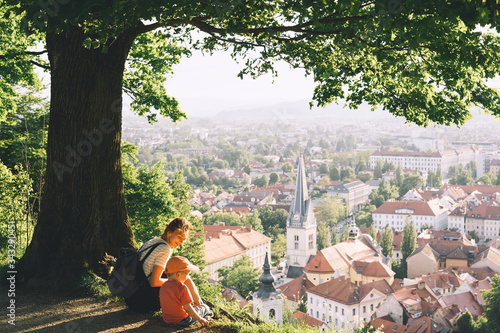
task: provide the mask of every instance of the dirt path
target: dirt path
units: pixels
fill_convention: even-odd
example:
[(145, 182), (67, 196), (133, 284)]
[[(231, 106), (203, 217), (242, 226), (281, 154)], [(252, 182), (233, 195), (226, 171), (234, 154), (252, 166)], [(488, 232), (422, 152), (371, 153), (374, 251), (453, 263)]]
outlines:
[(138, 314), (128, 309), (123, 301), (111, 302), (102, 299), (91, 297), (84, 297), (56, 296), (43, 291), (21, 290), (16, 291), (15, 300), (15, 325), (9, 324), (9, 300), (6, 289), (2, 288), (2, 297), (0, 297), (0, 305), (2, 312), (0, 319), (0, 332), (58, 332), (67, 333), (100, 332), (104, 333), (121, 332), (215, 332), (228, 333), (234, 331), (214, 327), (202, 328), (197, 324), (190, 328), (182, 329), (172, 325), (168, 325), (163, 322), (160, 316)]

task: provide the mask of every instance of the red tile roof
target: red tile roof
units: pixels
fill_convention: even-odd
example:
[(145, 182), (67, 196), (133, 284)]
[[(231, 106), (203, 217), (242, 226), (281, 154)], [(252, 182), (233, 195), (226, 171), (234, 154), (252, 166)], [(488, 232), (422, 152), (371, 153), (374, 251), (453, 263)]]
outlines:
[(212, 263), (244, 253), (248, 248), (270, 242), (271, 238), (253, 230), (250, 225), (245, 227), (237, 226), (209, 225), (204, 225), (205, 237), (205, 259), (208, 263)]
[(415, 276), (415, 279), (421, 279), (421, 281), (424, 281), (427, 286), (432, 290), (439, 289), (445, 289), (450, 288), (455, 286), (450, 282), (449, 276), (440, 272), (438, 273), (430, 273), (426, 275)]
[(500, 185), (476, 185), (472, 186), (468, 185), (443, 185), (442, 190), (443, 190), (450, 187), (454, 187), (462, 189), (465, 193), (470, 194), (475, 191), (477, 191), (484, 194), (492, 194), (496, 192), (500, 192)]
[(358, 274), (369, 277), (391, 277), (395, 275), (395, 274), (388, 266), (378, 262), (354, 261), (353, 267)]
[(404, 333), (406, 329), (405, 325), (398, 324), (391, 321), (380, 318), (374, 319), (376, 320), (371, 321), (372, 325), (377, 329), (377, 332), (388, 333)]
[(279, 287), (275, 288), (281, 290), (284, 296), (291, 301), (297, 302), (306, 294), (306, 290), (314, 286), (307, 278), (305, 274), (299, 277), (294, 279), (291, 281), (279, 286)]
[(484, 202), (478, 206), (473, 210), (467, 213), (467, 217), (481, 218), (486, 219), (496, 220), (500, 220), (500, 206), (492, 206), (487, 204), (489, 203), (485, 202)]
[(492, 288), (489, 280), (485, 279), (483, 280), (471, 282), (467, 282), (469, 285), (472, 291), (476, 294), (478, 298), (478, 302), (481, 304), (485, 304), (485, 301), (482, 296), (481, 290), (491, 290)]
[(498, 274), (488, 267), (479, 268), (475, 268), (462, 266), (450, 266), (445, 269), (444, 272), (450, 272), (456, 275), (460, 275), (466, 273), (467, 273), (472, 276), (478, 280), (483, 280), (487, 278), (488, 277), (492, 277)]
[(493, 247), (497, 249), (500, 249), (500, 236), (495, 236), (494, 238), (487, 243), (486, 242), (486, 246), (491, 247)]
[(357, 304), (367, 295), (373, 290), (375, 289), (386, 295), (393, 293), (392, 289), (385, 279), (357, 286), (344, 276), (340, 277), (341, 278), (334, 279), (308, 289), (308, 292), (347, 305)]
[(353, 261), (357, 260), (374, 261), (374, 255), (376, 251), (361, 240), (348, 240), (346, 241), (322, 250), (303, 268), (303, 271), (307, 273), (319, 273), (323, 274), (332, 273), (337, 269), (350, 267)]
[(440, 152), (424, 152), (404, 151), (378, 151), (378, 150), (373, 153), (372, 152), (372, 156), (412, 156), (433, 157), (440, 157), (442, 156)]
[(466, 293), (442, 295), (441, 299), (447, 307), (454, 304), (457, 304), (461, 312), (469, 311), (475, 320), (484, 313), (484, 311), (480, 304), (475, 300), (473, 295), (468, 292), (464, 292)]
[(373, 210), (372, 214), (394, 214), (409, 215), (406, 213), (396, 213), (396, 209), (411, 209), (415, 212), (411, 215), (432, 216), (437, 216), (443, 213), (446, 209), (440, 205), (437, 201), (432, 200), (428, 202), (416, 201), (387, 201), (374, 211)]
[(311, 327), (319, 327), (323, 325), (323, 323), (322, 321), (315, 318), (304, 313), (300, 311), (296, 311), (292, 316), (294, 318), (298, 320), (300, 324), (305, 322), (305, 324)]
[(406, 333), (436, 333), (440, 332), (446, 328), (442, 325), (436, 322), (427, 316), (424, 316), (417, 319), (411, 319), (407, 324)]

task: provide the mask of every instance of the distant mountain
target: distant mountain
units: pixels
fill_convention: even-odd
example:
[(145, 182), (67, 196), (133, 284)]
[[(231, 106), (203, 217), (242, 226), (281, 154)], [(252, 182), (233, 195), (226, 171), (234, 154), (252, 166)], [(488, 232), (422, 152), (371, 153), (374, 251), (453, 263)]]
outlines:
[(322, 118), (333, 118), (346, 120), (351, 119), (380, 119), (388, 117), (393, 117), (389, 112), (381, 110), (371, 111), (368, 105), (361, 105), (359, 109), (355, 110), (351, 110), (347, 107), (343, 108), (342, 105), (330, 105), (324, 108), (313, 107), (311, 110), (309, 107), (309, 101), (306, 99), (303, 100), (284, 102), (273, 105), (260, 107), (255, 107), (244, 109), (225, 110), (216, 114), (217, 119), (226, 119), (230, 120), (237, 119), (245, 119), (258, 120), (265, 119), (269, 120), (276, 119), (288, 119), (286, 120), (309, 118), (307, 119)]

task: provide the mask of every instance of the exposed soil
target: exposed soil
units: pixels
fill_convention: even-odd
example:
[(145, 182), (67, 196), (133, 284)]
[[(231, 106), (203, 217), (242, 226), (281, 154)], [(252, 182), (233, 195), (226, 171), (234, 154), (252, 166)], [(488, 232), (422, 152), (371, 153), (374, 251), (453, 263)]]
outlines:
[(165, 324), (162, 320), (161, 316), (153, 314), (138, 314), (128, 309), (123, 300), (114, 302), (97, 297), (77, 297), (56, 295), (40, 290), (16, 290), (15, 301), (15, 325), (9, 324), (9, 304), (11, 298), (7, 297), (7, 291), (2, 284), (2, 293), (0, 299), (0, 305), (2, 312), (0, 319), (0, 332), (62, 332), (67, 333), (100, 332), (104, 333), (119, 332), (216, 332), (228, 333), (235, 331), (218, 327), (202, 327), (198, 324), (183, 329), (173, 325)]

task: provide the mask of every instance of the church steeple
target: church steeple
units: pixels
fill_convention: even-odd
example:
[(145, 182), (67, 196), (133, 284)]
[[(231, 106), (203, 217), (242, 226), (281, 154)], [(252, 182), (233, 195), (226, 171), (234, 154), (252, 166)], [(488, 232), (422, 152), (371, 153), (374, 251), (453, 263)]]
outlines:
[(283, 323), (283, 311), (284, 297), (281, 291), (277, 291), (274, 286), (275, 277), (270, 272), (269, 260), (267, 250), (263, 267), (263, 273), (259, 279), (261, 283), (258, 290), (252, 294), (254, 314), (267, 322), (276, 321), (274, 322)]
[(265, 261), (263, 267), (263, 273), (258, 280), (262, 283), (257, 291), (257, 296), (261, 299), (269, 299), (272, 294), (277, 292), (274, 286), (275, 277), (270, 273), (270, 265), (268, 259), (268, 254), (266, 251)]
[(293, 215), (297, 214), (302, 217), (306, 215), (307, 211), (306, 203), (309, 199), (308, 191), (307, 186), (307, 181), (306, 177), (303, 156), (302, 154), (299, 158), (297, 177), (295, 195), (295, 197), (291, 205), (290, 213)]
[(300, 155), (298, 163), (296, 186), (295, 196), (291, 203), (290, 209), (287, 221), (287, 277), (291, 278), (295, 278), (302, 275), (301, 268), (305, 266), (311, 257), (316, 254), (316, 221), (313, 210), (312, 201), (308, 193), (306, 174), (303, 155)]
[(352, 240), (356, 240), (359, 236), (359, 229), (356, 225), (354, 219), (353, 219), (348, 226), (345, 226), (346, 228), (348, 227), (348, 239)]

